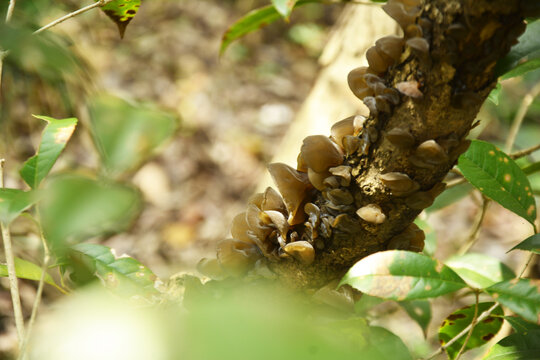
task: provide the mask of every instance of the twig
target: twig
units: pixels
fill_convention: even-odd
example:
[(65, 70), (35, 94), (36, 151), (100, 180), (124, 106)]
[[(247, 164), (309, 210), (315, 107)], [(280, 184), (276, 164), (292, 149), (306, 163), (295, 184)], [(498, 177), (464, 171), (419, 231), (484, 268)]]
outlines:
[(521, 278), (523, 276), (532, 260), (534, 257), (535, 253), (531, 253), (528, 258), (521, 271), (520, 270), (519, 278)]
[(28, 346), (32, 331), (40, 304), (49, 262), (51, 257), (49, 248), (46, 242), (43, 230), (41, 224), (41, 219), (39, 209), (37, 211), (37, 223), (39, 228), (40, 236), (44, 252), (43, 264), (41, 269), (42, 273), (40, 278), (36, 296), (34, 302), (30, 319), (27, 325), (26, 333), (24, 339), (22, 343), (20, 352), (18, 360), (24, 360), (26, 352)]
[(36, 34), (40, 33), (69, 19), (97, 7), (101, 7), (114, 0), (99, 0), (99, 1), (68, 14), (42, 27), (34, 32), (34, 34)]
[(477, 322), (478, 311), (479, 299), (479, 291), (475, 291), (475, 309), (472, 321), (471, 322), (471, 328), (467, 334), (467, 336), (464, 341), (463, 344), (460, 349), (455, 358), (455, 360), (458, 360), (464, 351), (471, 337), (474, 330), (474, 326), (476, 326)]
[(10, 0), (6, 15), (5, 20), (6, 24), (9, 23), (12, 17), (14, 10), (16, 2), (16, 0)]
[(466, 182), (467, 180), (463, 177), (459, 178), (453, 179), (446, 183), (446, 189), (451, 188)]
[(509, 135), (506, 142), (505, 147), (507, 153), (511, 151), (524, 118), (535, 97), (540, 94), (540, 83), (537, 83), (524, 97), (519, 107), (511, 127)]
[(527, 149), (522, 150), (511, 154), (509, 156), (513, 159), (517, 159), (528, 155), (538, 150), (540, 150), (540, 144), (535, 145)]
[(458, 252), (461, 255), (466, 253), (475, 243), (478, 239), (482, 223), (485, 217), (490, 200), (484, 196), (482, 196), (482, 207), (475, 223), (466, 241)]
[[(1, 229), (4, 246), (10, 286), (10, 291), (13, 305), (15, 322), (19, 341), (19, 346), (21, 345), (24, 338), (24, 321), (18, 286), (18, 279), (17, 279), (13, 253), (9, 228), (9, 225), (0, 221), (0, 225)], [(3, 175), (4, 159), (0, 159), (0, 188), (4, 187)]]
[[(446, 349), (452, 345), (462, 337), (468, 333), (473, 327), (473, 323), (471, 323), (447, 343), (439, 348), (427, 358), (424, 360), (428, 360), (432, 359), (443, 352)], [(479, 323), (488, 317), (500, 304), (496, 303), (491, 307), (482, 313), (477, 319), (475, 324)]]

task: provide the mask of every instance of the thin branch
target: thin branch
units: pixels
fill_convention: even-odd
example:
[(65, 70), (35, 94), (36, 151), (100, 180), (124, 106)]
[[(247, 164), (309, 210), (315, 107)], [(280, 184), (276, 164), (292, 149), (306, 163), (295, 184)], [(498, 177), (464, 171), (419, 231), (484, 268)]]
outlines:
[[(0, 221), (0, 224), (2, 235), (8, 272), (10, 287), (10, 291), (13, 305), (15, 322), (19, 341), (19, 346), (21, 345), (24, 338), (24, 321), (18, 286), (18, 280), (16, 274), (14, 259), (10, 234), (9, 225)], [(4, 159), (0, 159), (0, 188), (4, 187), (3, 175)]]
[(528, 155), (538, 150), (540, 150), (540, 144), (535, 145), (527, 149), (522, 150), (511, 154), (509, 156), (513, 159), (517, 159)]
[(481, 228), (482, 223), (485, 217), (490, 200), (484, 196), (482, 196), (482, 207), (478, 215), (475, 223), (466, 241), (458, 252), (460, 255), (464, 254), (475, 244), (479, 237), (479, 233)]
[(466, 182), (467, 180), (463, 177), (459, 178), (453, 179), (446, 183), (446, 189), (451, 188)]
[[(446, 349), (452, 345), (462, 337), (468, 333), (473, 327), (473, 323), (471, 323), (447, 343), (438, 349), (427, 358), (424, 360), (428, 360), (432, 359), (443, 352)], [(479, 323), (488, 317), (500, 304), (496, 303), (494, 305), (480, 315), (475, 323), (475, 324)]]
[(10, 2), (7, 11), (5, 19), (5, 22), (6, 24), (9, 23), (12, 17), (14, 10), (16, 2), (16, 0), (10, 0)]
[(99, 0), (99, 1), (68, 14), (42, 27), (34, 32), (34, 34), (36, 34), (40, 33), (69, 19), (97, 7), (101, 7), (114, 0)]
[(535, 253), (531, 253), (528, 258), (521, 271), (520, 270), (519, 278), (521, 278), (523, 276), (532, 260), (534, 257)]
[(462, 354), (465, 350), (468, 343), (471, 337), (475, 327), (477, 323), (478, 310), (479, 300), (479, 291), (475, 291), (475, 308), (473, 318), (471, 322), (471, 328), (467, 334), (467, 336), (464, 341), (463, 344), (460, 349), (455, 358), (455, 360), (458, 360)]
[(536, 97), (540, 94), (540, 81), (525, 95), (519, 107), (511, 127), (509, 135), (506, 142), (505, 147), (507, 153), (511, 151), (515, 141), (518, 133), (526, 114), (534, 99)]

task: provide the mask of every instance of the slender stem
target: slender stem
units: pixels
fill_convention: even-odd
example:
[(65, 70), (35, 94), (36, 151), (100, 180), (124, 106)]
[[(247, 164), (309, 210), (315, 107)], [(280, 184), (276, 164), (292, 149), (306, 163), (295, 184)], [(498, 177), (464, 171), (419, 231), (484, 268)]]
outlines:
[[(19, 346), (21, 345), (24, 338), (24, 321), (18, 286), (18, 280), (16, 274), (15, 264), (9, 228), (9, 225), (2, 222), (0, 222), (0, 226), (3, 240), (9, 279), (11, 296), (13, 305), (15, 322), (19, 341)], [(0, 188), (4, 187), (3, 175), (4, 159), (0, 159)]]
[(114, 0), (99, 0), (99, 1), (68, 14), (57, 19), (35, 31), (34, 34), (36, 34), (40, 33), (69, 19), (97, 7), (101, 7)]
[(454, 360), (458, 360), (462, 354), (465, 350), (468, 343), (471, 337), (475, 327), (477, 323), (478, 310), (479, 300), (479, 291), (475, 291), (475, 308), (473, 318), (471, 322), (471, 327), (464, 341), (462, 346), (457, 354)]
[(475, 244), (479, 237), (479, 233), (481, 228), (482, 223), (485, 217), (490, 200), (483, 196), (482, 197), (482, 207), (478, 215), (475, 223), (467, 239), (467, 240), (458, 252), (460, 255), (464, 254)]
[(525, 95), (519, 107), (511, 127), (510, 132), (505, 145), (506, 153), (511, 151), (515, 141), (518, 133), (526, 114), (534, 99), (534, 98), (540, 94), (540, 81)]
[(459, 185), (466, 182), (467, 180), (463, 177), (459, 178), (453, 179), (449, 181), (448, 181), (446, 185), (446, 189), (451, 188), (455, 186)]
[(540, 144), (538, 144), (536, 145), (531, 147), (527, 149), (526, 149), (510, 154), (510, 157), (513, 159), (517, 159), (528, 155), (540, 149)]
[[(448, 342), (442, 346), (429, 356), (426, 360), (432, 359), (443, 352), (444, 350), (452, 345), (462, 337), (468, 333), (474, 326), (473, 323), (471, 323), (453, 338)], [(475, 325), (479, 323), (488, 317), (500, 304), (496, 303), (494, 305), (480, 315), (476, 320)]]
[(41, 224), (41, 217), (38, 208), (37, 211), (37, 223), (39, 227), (40, 237), (42, 243), (44, 254), (43, 262), (41, 270), (41, 276), (40, 278), (36, 296), (34, 302), (30, 319), (27, 325), (26, 334), (21, 346), (21, 349), (18, 360), (24, 360), (34, 324), (40, 304), (42, 296), (44, 286), (45, 282), (45, 278), (48, 270), (48, 265), (51, 257), (49, 248), (47, 244)]
[(7, 23), (9, 23), (12, 17), (14, 10), (16, 2), (16, 0), (10, 0), (10, 2), (7, 11), (5, 19), (6, 24)]

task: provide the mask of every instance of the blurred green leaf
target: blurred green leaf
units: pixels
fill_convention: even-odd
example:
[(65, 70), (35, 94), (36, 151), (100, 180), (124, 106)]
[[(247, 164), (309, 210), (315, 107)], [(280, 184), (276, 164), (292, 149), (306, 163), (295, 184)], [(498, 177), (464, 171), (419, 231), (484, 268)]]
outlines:
[(367, 295), (369, 294), (362, 293), (361, 297), (359, 298), (361, 299), (356, 302), (355, 303), (355, 312), (363, 316), (367, 314), (367, 312), (373, 308), (374, 307), (386, 301), (386, 300), (382, 299), (378, 297)]
[(421, 299), (435, 297), (458, 290), (466, 286), (465, 282), (452, 270), (436, 260), (422, 254), (398, 250), (392, 250), (375, 253), (360, 260), (348, 271), (341, 281), (341, 285), (348, 284), (357, 289), (372, 296), (401, 301), (406, 300)]
[(108, 173), (117, 175), (125, 173), (136, 168), (143, 162), (155, 153), (156, 149), (173, 135), (177, 127), (177, 119), (172, 115), (147, 105), (132, 104), (122, 99), (109, 95), (101, 95), (93, 99), (90, 105), (91, 126), (93, 138), (102, 160), (104, 166)]
[(101, 8), (105, 13), (110, 18), (117, 24), (121, 38), (125, 37), (124, 36), (125, 30), (127, 26), (136, 14), (141, 4), (141, 0), (114, 0), (101, 7)]
[(525, 166), (526, 167), (522, 168), (523, 172), (527, 175), (530, 175), (536, 172), (540, 171), (540, 162), (538, 162)]
[(507, 79), (513, 77), (522, 75), (529, 71), (536, 69), (540, 67), (540, 38), (538, 35), (540, 32), (540, 21), (535, 21), (528, 24), (524, 33), (518, 38), (518, 42), (503, 59), (499, 60), (495, 69), (495, 74), (503, 79)]
[(288, 18), (291, 12), (297, 1), (298, 0), (272, 0), (272, 3), (274, 7), (279, 13), (281, 15), (285, 18)]
[(540, 325), (528, 321), (518, 316), (504, 316), (504, 319), (508, 321), (508, 322), (512, 327), (516, 333), (525, 334), (525, 335), (532, 330), (536, 330), (540, 331)]
[(51, 169), (62, 151), (65, 147), (75, 129), (77, 122), (76, 118), (61, 119), (61, 120), (45, 116), (34, 115), (34, 117), (44, 120), (48, 123), (43, 131), (40, 144), (37, 153), (23, 164), (20, 174), (24, 181), (32, 188), (38, 188), (40, 182), (44, 179)]
[(538, 359), (538, 354), (540, 354), (540, 330), (533, 330), (525, 335), (520, 333), (514, 334), (504, 338), (492, 347), (487, 355), (482, 360), (531, 360)]
[[(70, 263), (74, 269), (74, 273), (71, 278), (84, 277), (87, 279), (88, 275), (94, 278), (100, 279), (104, 285), (118, 293), (126, 296), (139, 295), (149, 295), (157, 292), (154, 286), (157, 277), (150, 269), (131, 257), (123, 255), (118, 258), (111, 248), (102, 245), (82, 243), (72, 246), (69, 250), (69, 255)], [(83, 271), (85, 274), (78, 274)]]
[[(14, 261), (15, 263), (16, 274), (18, 278), (31, 280), (38, 281), (41, 279), (42, 271), (41, 267), (31, 262), (15, 257)], [(52, 277), (48, 274), (46, 274), (44, 279), (45, 283), (53, 286), (59, 290), (64, 293), (65, 291), (57, 285)], [(7, 265), (0, 264), (0, 277), (8, 277), (8, 272)]]
[[(503, 323), (503, 310), (498, 306), (492, 313), (492, 314), (482, 321), (476, 324), (472, 333), (463, 352), (475, 348), (485, 345), (488, 342), (500, 331)], [(458, 310), (449, 315), (442, 323), (439, 329), (439, 340), (441, 345), (444, 345), (471, 324), (475, 313), (475, 304)], [(464, 343), (466, 336), (463, 336), (445, 350), (450, 360), (455, 359)], [(478, 303), (477, 317), (496, 303), (492, 302)]]
[(107, 233), (117, 233), (125, 230), (137, 216), (141, 208), (141, 198), (139, 192), (131, 187), (118, 183), (75, 175), (65, 175), (53, 178), (47, 188), (47, 196), (41, 204), (41, 213), (45, 235), (53, 250), (58, 256), (62, 256), (70, 245), (95, 236)]
[(0, 221), (5, 224), (9, 224), (23, 212), (38, 201), (39, 199), (38, 193), (31, 191), (26, 192), (18, 189), (0, 188)]
[(424, 336), (427, 336), (427, 330), (432, 317), (431, 306), (429, 301), (425, 300), (414, 300), (410, 301), (397, 302), (408, 314), (422, 329)]
[(474, 188), (468, 183), (463, 183), (456, 186), (447, 189), (441, 194), (437, 197), (432, 205), (426, 209), (426, 212), (430, 213), (441, 209), (454, 203), (460, 200), (469, 194)]
[(537, 234), (533, 235), (521, 242), (509, 251), (516, 250), (516, 249), (530, 251), (536, 254), (540, 254), (540, 234)]
[(498, 105), (499, 105), (499, 98), (501, 91), (502, 88), (500, 83), (497, 83), (496, 87), (492, 90), (488, 96), (488, 100), (492, 102), (493, 104)]
[[(274, 5), (270, 5), (257, 9), (253, 10), (237, 21), (231, 26), (227, 30), (223, 36), (220, 49), (220, 54), (222, 55), (231, 42), (247, 34), (271, 23), (281, 18), (280, 13)], [(320, 2), (320, 0), (300, 0), (295, 2), (293, 7), (301, 6), (310, 3)], [(283, 3), (291, 2), (291, 0), (279, 1), (281, 0), (274, 0), (274, 2), (285, 2)], [(286, 10), (286, 7), (279, 7)]]
[(481, 289), (488, 287), (496, 283), (515, 278), (514, 272), (507, 266), (495, 258), (483, 254), (469, 253), (462, 255), (456, 255), (451, 257), (445, 261), (446, 265), (453, 270), (471, 286)]
[(526, 176), (516, 163), (507, 155), (492, 144), (483, 141), (473, 140), (468, 150), (459, 157), (458, 166), (461, 171), (467, 180), (484, 194), (504, 207), (522, 217), (534, 225), (536, 218), (536, 205), (529, 181)]
[(513, 280), (501, 282), (493, 285), (485, 290), (490, 294), (500, 303), (519, 315), (530, 321), (536, 322), (540, 313), (540, 295), (539, 291), (540, 285), (540, 280), (522, 279), (513, 279)]
[(421, 220), (418, 218), (413, 222), (425, 233), (424, 248), (422, 253), (428, 256), (433, 257), (436, 251), (437, 243), (436, 235), (432, 227), (425, 221)]

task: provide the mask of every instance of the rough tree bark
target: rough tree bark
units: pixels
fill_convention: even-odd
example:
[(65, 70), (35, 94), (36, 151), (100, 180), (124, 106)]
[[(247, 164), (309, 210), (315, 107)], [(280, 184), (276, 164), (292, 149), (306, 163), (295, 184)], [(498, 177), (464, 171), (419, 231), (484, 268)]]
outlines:
[[(529, 0), (424, 0), (412, 21), (421, 27), (421, 36), (427, 43), (418, 38), (418, 31), (413, 29), (415, 41), (407, 43), (397, 61), (385, 71), (376, 71), (387, 89), (400, 88), (400, 83), (417, 84), (423, 96), (403, 90), (399, 102), (394, 107), (385, 102), (374, 101), (374, 97), (363, 99), (371, 112), (356, 140), (359, 150), (345, 155), (343, 164), (351, 167), (352, 180), (348, 186), (339, 185), (338, 189), (353, 196), (354, 201), (336, 205), (329, 193), (330, 189), (312, 190), (304, 201), (314, 203), (320, 210), (320, 217), (331, 219), (331, 231), (317, 231), (319, 246), (315, 246), (315, 259), (309, 264), (303, 263), (293, 256), (273, 257), (266, 254), (268, 267), (285, 283), (296, 288), (317, 288), (341, 277), (358, 260), (370, 254), (390, 248), (414, 248), (418, 233), (410, 226), (423, 207), (429, 206), (430, 198), (441, 191), (441, 183), (467, 145), (465, 139), (482, 104), (497, 82), (494, 71), (497, 60), (505, 55), (525, 28), (524, 17)], [(356, 210), (370, 204), (378, 205), (386, 218), (382, 223), (369, 222), (359, 217)], [(288, 233), (297, 232), (286, 242), (304, 239), (313, 239), (313, 230), (301, 223), (290, 228)], [(412, 140), (392, 141), (387, 133), (400, 129), (413, 136)], [(394, 182), (382, 175), (401, 172), (400, 181)], [(391, 0), (395, 3), (416, 4), (415, 0)], [(218, 258), (225, 259), (225, 251), (218, 246)]]

